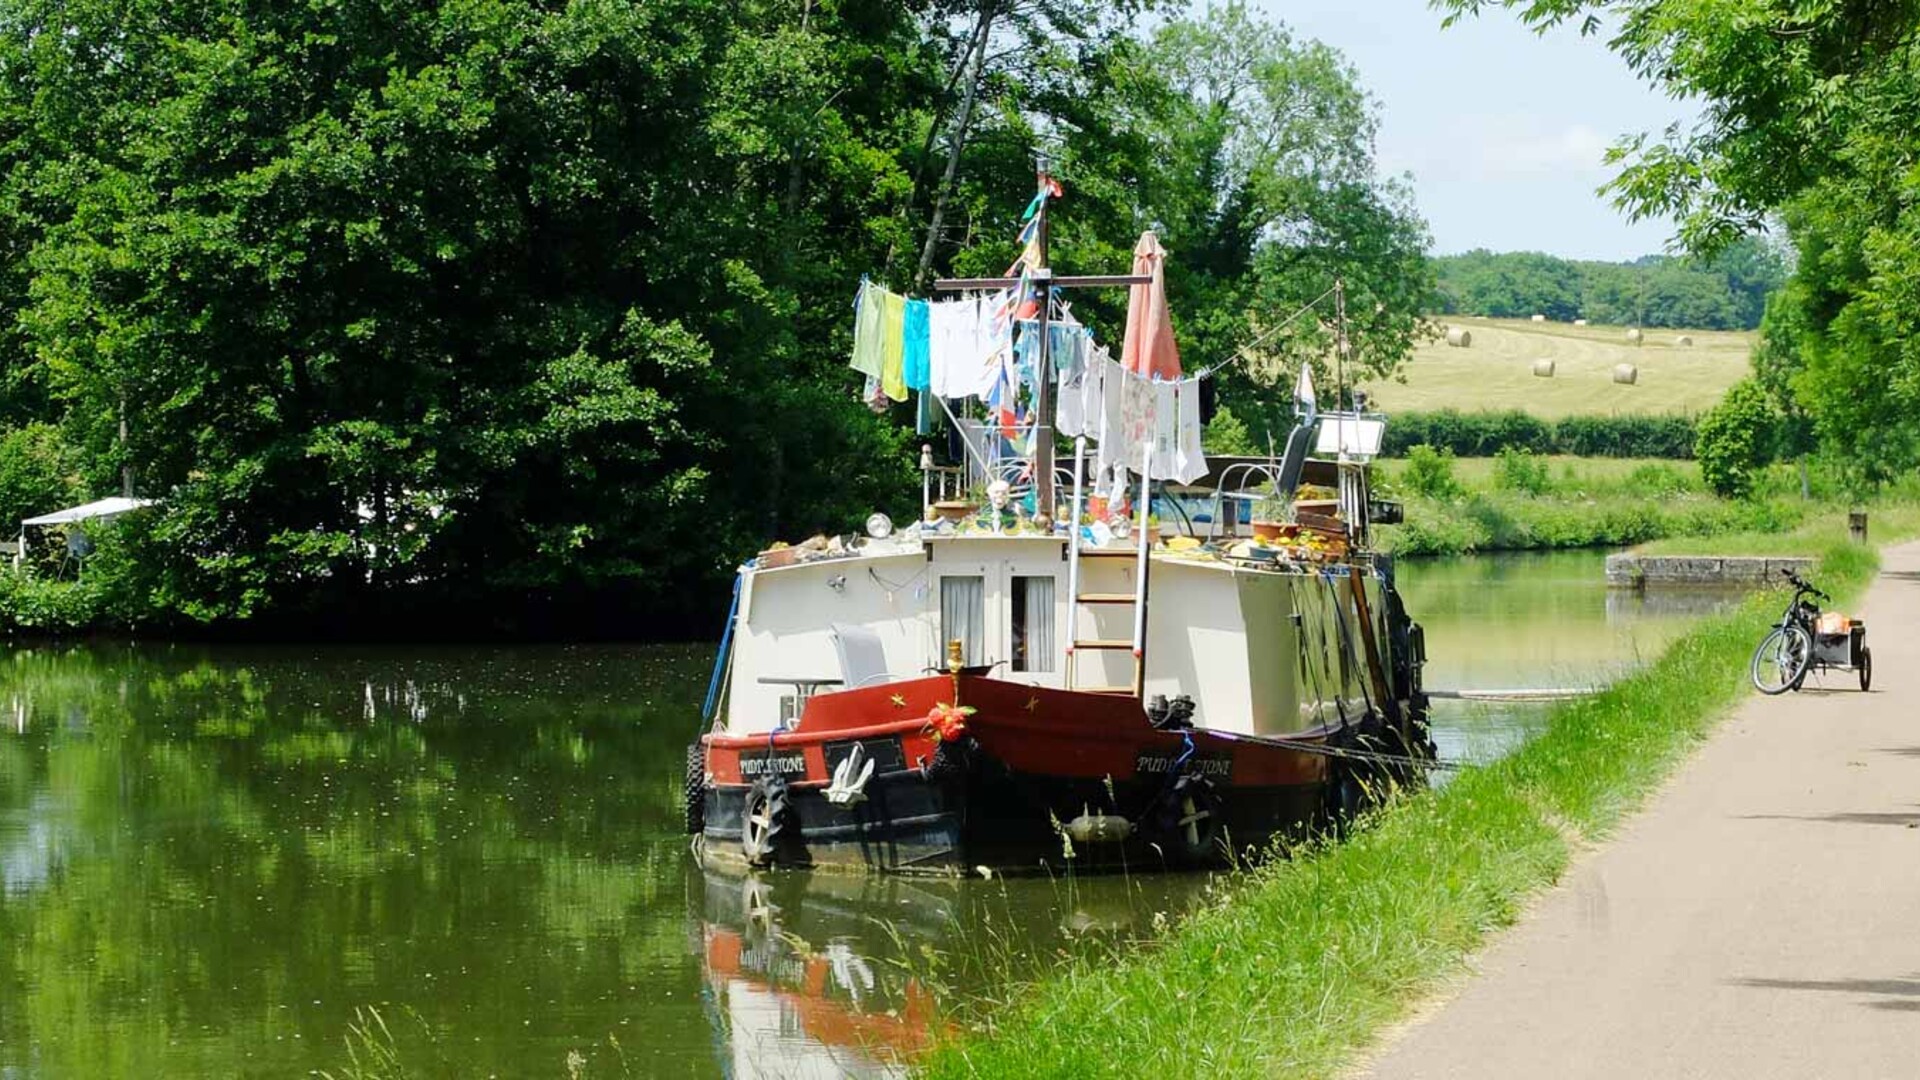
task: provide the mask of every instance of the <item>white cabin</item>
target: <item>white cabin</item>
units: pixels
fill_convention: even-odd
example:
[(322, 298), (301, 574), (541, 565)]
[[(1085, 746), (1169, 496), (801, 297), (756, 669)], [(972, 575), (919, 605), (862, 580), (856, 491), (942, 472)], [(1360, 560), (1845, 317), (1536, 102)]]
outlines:
[[(774, 568), (744, 568), (723, 723), (734, 734), (763, 732), (792, 722), (809, 693), (915, 678), (946, 670), (947, 642), (960, 641), (966, 665), (991, 667), (990, 677), (1039, 686), (1067, 688), (1069, 576), (1067, 542), (1058, 535), (962, 535), (876, 539), (848, 555)], [(1276, 736), (1300, 732), (1366, 711), (1365, 656), (1348, 563), (1247, 562), (1194, 551), (1151, 555), (1145, 637), (1144, 696), (1192, 696), (1197, 725), (1212, 730)], [(1093, 558), (1082, 548), (1078, 639), (1132, 642), (1134, 604), (1085, 602), (1087, 597), (1131, 595), (1139, 561), (1129, 552), (1106, 551)], [(1077, 651), (1072, 689), (1133, 689), (1134, 657), (1130, 647)], [(1376, 573), (1361, 566), (1375, 648), (1388, 648), (1383, 598)]]

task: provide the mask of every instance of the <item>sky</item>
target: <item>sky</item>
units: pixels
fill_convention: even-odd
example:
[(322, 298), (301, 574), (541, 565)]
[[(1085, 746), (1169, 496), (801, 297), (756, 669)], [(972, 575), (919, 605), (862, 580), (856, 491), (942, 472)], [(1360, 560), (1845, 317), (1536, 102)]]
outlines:
[(1358, 70), (1361, 83), (1381, 104), (1376, 160), (1383, 173), (1410, 173), (1416, 202), (1432, 231), (1435, 253), (1448, 254), (1478, 248), (1543, 251), (1563, 257), (1622, 260), (1664, 250), (1674, 230), (1670, 220), (1629, 221), (1594, 191), (1613, 174), (1601, 157), (1617, 137), (1694, 119), (1698, 106), (1673, 100), (1636, 79), (1599, 38), (1582, 38), (1570, 27), (1537, 36), (1506, 11), (1490, 10), (1445, 30), (1425, 0), (1251, 0), (1250, 5), (1288, 25), (1297, 37), (1315, 38), (1342, 51)]

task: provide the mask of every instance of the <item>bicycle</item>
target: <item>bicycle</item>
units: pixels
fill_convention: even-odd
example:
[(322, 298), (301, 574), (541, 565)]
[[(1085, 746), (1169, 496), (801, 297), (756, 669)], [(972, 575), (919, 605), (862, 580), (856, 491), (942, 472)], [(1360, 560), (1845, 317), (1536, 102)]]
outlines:
[(1781, 572), (1794, 587), (1794, 594), (1780, 619), (1755, 650), (1750, 665), (1750, 676), (1756, 689), (1770, 696), (1801, 688), (1809, 671), (1832, 669), (1856, 671), (1861, 691), (1868, 691), (1871, 681), (1871, 653), (1865, 644), (1865, 622), (1850, 619), (1838, 612), (1823, 612), (1813, 600), (1832, 601), (1830, 596), (1786, 568)]

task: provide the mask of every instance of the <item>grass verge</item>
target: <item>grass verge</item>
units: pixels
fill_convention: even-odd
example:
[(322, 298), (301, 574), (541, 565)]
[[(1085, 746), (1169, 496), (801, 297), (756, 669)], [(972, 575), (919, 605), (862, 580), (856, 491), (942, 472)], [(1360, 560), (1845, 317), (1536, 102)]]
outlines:
[[(1785, 531), (1743, 531), (1711, 536), (1676, 536), (1646, 543), (1635, 549), (1640, 553), (1654, 555), (1803, 555), (1825, 550), (1846, 540), (1848, 510), (1842, 506), (1828, 506), (1810, 514), (1800, 527)], [(1885, 502), (1869, 506), (1869, 536), (1879, 542), (1888, 542), (1920, 534), (1920, 502)]]
[[(1652, 791), (1746, 690), (1746, 662), (1778, 599), (1763, 593), (1733, 612), (1704, 620), (1650, 666), (1599, 695), (1557, 708), (1541, 735), (1499, 763), (1465, 772), (1438, 792), (1411, 795), (1377, 814), (1348, 840), (1251, 871), (1219, 901), (1190, 916), (1163, 941), (1111, 962), (1069, 964), (973, 1032), (939, 1047), (920, 1067), (926, 1077), (1069, 1075), (1075, 1077), (1332, 1076), (1416, 1000), (1457, 969), (1489, 932), (1512, 922), (1528, 899), (1558, 879), (1578, 845), (1605, 835)], [(1823, 553), (1818, 580), (1838, 597), (1850, 601), (1878, 565), (1874, 551), (1841, 543)]]

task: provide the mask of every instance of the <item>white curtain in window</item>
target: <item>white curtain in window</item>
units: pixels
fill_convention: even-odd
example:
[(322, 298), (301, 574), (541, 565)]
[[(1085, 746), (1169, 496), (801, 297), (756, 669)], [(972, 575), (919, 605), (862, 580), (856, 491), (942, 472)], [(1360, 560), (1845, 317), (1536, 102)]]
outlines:
[(941, 579), (940, 591), (941, 605), (941, 636), (937, 659), (938, 664), (945, 665), (948, 643), (957, 639), (963, 643), (963, 662), (969, 666), (985, 664), (985, 634), (984, 577), (949, 576)]
[(1024, 593), (1024, 624), (1021, 628), (1025, 645), (1025, 671), (1050, 672), (1054, 670), (1054, 617), (1055, 579), (1051, 576), (1030, 576), (1015, 578), (1015, 587)]

